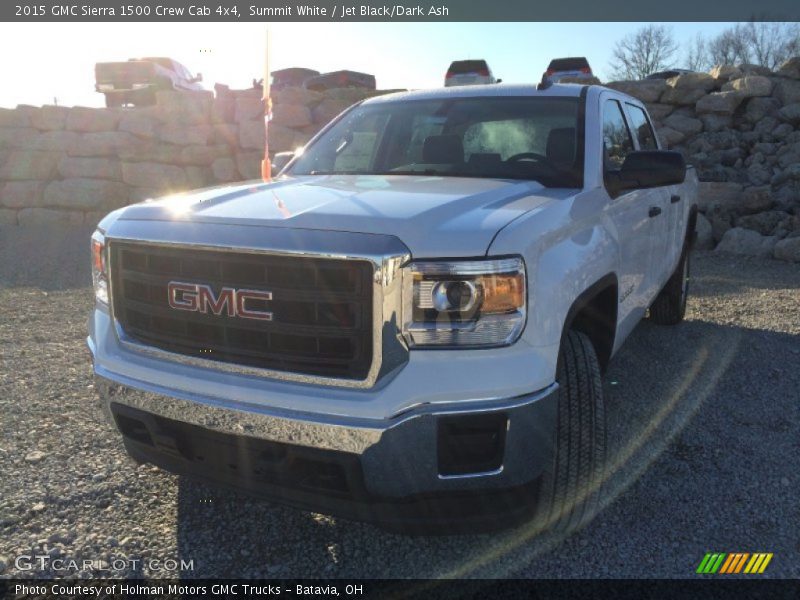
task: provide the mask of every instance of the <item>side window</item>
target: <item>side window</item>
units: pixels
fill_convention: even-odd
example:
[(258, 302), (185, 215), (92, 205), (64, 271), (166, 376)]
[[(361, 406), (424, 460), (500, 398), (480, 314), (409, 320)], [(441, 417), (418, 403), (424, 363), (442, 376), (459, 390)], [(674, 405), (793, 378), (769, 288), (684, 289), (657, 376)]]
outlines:
[(631, 126), (637, 138), (641, 150), (656, 150), (658, 149), (654, 132), (651, 124), (645, 112), (641, 107), (631, 104), (627, 104), (628, 112), (631, 122)]
[(620, 103), (615, 100), (606, 100), (603, 109), (603, 127), (604, 165), (605, 170), (618, 170), (629, 153), (634, 149), (633, 142), (624, 117)]

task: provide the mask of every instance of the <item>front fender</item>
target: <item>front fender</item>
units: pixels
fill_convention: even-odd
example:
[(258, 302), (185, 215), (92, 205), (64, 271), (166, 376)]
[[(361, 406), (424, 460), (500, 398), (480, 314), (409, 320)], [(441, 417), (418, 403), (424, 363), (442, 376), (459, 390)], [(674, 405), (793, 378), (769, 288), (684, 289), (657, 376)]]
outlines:
[(550, 367), (555, 375), (558, 351), (564, 327), (574, 303), (600, 280), (616, 276), (620, 253), (614, 230), (605, 214), (606, 200), (601, 193), (582, 192), (567, 200), (553, 202), (546, 207), (510, 224), (497, 235), (489, 250), (489, 255), (522, 254), (526, 263), (528, 279), (528, 317), (523, 339), (533, 347), (550, 347), (551, 363)]

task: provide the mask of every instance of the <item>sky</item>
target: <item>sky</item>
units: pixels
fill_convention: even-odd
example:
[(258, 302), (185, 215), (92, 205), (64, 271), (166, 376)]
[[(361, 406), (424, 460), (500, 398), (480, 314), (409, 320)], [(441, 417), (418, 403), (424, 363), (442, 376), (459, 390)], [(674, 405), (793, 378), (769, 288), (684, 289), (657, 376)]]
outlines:
[[(345, 69), (375, 74), (379, 89), (440, 87), (450, 61), (468, 58), (486, 58), (496, 77), (514, 83), (537, 82), (552, 57), (586, 56), (597, 76), (606, 81), (610, 74), (608, 65), (614, 42), (645, 24), (639, 23), (380, 23), (277, 23), (269, 25), (271, 39), (270, 68), (274, 70), (294, 66), (312, 68), (322, 72)], [(235, 89), (250, 87), (253, 79), (263, 77), (266, 23), (1, 23), (0, 28), (0, 107), (53, 104), (68, 106), (103, 106), (103, 96), (94, 91), (94, 63), (123, 60), (139, 56), (168, 56), (203, 74), (203, 87), (212, 90), (215, 82), (224, 83)], [(699, 32), (710, 38), (731, 24), (727, 23), (667, 23), (681, 47), (686, 47)]]

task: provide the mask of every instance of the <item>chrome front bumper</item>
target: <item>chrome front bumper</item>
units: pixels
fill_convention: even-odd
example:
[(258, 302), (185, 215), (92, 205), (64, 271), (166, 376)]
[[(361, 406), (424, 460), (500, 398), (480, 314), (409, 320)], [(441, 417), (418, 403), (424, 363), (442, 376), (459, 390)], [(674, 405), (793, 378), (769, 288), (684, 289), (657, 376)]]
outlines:
[[(399, 499), (421, 494), (473, 490), (499, 490), (527, 484), (538, 478), (552, 462), (553, 438), (555, 432), (557, 384), (536, 393), (502, 401), (457, 403), (418, 407), (389, 420), (370, 420), (307, 414), (243, 405), (216, 398), (186, 395), (105, 373), (98, 373), (96, 367), (95, 384), (102, 411), (113, 424), (112, 403), (133, 408), (149, 414), (221, 433), (309, 448), (350, 453), (358, 458), (367, 492), (378, 497)], [(439, 419), (447, 417), (490, 415), (500, 413), (507, 418), (502, 466), (492, 471), (443, 476), (439, 471), (437, 455), (437, 431)]]

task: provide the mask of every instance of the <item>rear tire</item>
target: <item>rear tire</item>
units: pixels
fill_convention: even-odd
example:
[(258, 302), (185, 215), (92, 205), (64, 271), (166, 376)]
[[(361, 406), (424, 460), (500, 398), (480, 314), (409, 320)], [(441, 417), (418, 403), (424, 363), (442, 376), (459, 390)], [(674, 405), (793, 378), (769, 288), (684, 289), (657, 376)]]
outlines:
[(685, 243), (679, 263), (664, 287), (650, 307), (650, 320), (659, 325), (674, 325), (680, 323), (685, 317), (689, 286), (690, 258), (690, 250), (689, 245)]
[(543, 529), (565, 532), (572, 532), (589, 522), (596, 512), (605, 470), (606, 448), (606, 427), (600, 365), (593, 345), (586, 334), (570, 330), (567, 335), (560, 352), (557, 380), (559, 384), (558, 397), (558, 410), (553, 468), (544, 475), (537, 512), (539, 524)]

